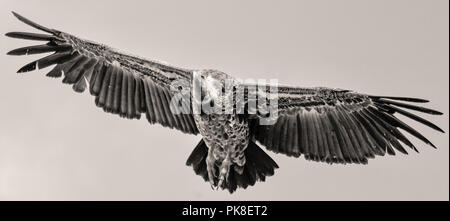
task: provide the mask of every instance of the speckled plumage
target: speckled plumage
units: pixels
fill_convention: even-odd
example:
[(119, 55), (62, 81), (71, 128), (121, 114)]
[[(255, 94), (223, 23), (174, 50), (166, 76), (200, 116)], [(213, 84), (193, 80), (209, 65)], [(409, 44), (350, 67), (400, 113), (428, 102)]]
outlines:
[[(194, 119), (198, 129), (204, 140), (208, 148), (208, 155), (206, 159), (209, 180), (213, 186), (221, 186), (224, 181), (228, 178), (230, 168), (233, 168), (238, 174), (242, 174), (244, 165), (246, 161), (244, 152), (248, 145), (250, 137), (248, 120), (238, 115), (233, 109), (233, 113), (225, 114), (225, 108), (230, 101), (229, 97), (233, 95), (233, 88), (238, 83), (223, 72), (212, 70), (206, 70), (198, 72), (200, 79), (193, 79), (200, 85), (193, 85), (194, 88), (198, 86), (201, 88), (203, 94), (193, 93), (193, 100), (199, 100), (205, 102), (217, 101), (221, 104), (223, 113), (211, 113), (207, 114), (200, 111), (200, 114), (194, 114)], [(225, 84), (225, 79), (233, 83), (229, 85)], [(213, 181), (219, 179), (219, 184)]]
[(228, 171), (232, 164), (237, 165), (234, 168), (237, 173), (242, 174), (243, 168), (246, 161), (244, 152), (249, 142), (249, 126), (247, 120), (240, 121), (236, 118), (239, 116), (232, 114), (223, 115), (213, 114), (207, 115), (194, 115), (195, 122), (205, 142), (209, 149), (208, 151), (207, 164), (210, 180), (214, 180), (213, 177), (218, 175), (215, 173), (216, 167), (219, 168), (219, 181), (227, 178)]

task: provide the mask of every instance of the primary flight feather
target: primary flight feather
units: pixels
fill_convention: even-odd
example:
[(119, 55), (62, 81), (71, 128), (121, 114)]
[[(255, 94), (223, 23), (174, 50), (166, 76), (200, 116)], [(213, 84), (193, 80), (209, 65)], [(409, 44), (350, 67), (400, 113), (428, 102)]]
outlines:
[[(404, 131), (434, 147), (432, 143), (415, 129), (398, 119), (395, 115), (402, 115), (443, 133), (444, 131), (431, 122), (411, 112), (415, 111), (440, 116), (440, 112), (411, 103), (427, 103), (425, 99), (385, 96), (373, 96), (346, 90), (326, 88), (306, 88), (283, 86), (277, 86), (276, 91), (260, 89), (261, 84), (245, 84), (222, 72), (215, 70), (199, 70), (179, 68), (174, 66), (125, 54), (104, 45), (80, 39), (70, 34), (41, 26), (13, 12), (14, 16), (23, 22), (46, 33), (8, 32), (6, 36), (14, 38), (41, 41), (46, 43), (14, 49), (7, 55), (24, 55), (46, 53), (52, 54), (29, 63), (18, 70), (19, 73), (54, 66), (47, 76), (56, 78), (63, 77), (62, 83), (73, 85), (73, 90), (77, 92), (88, 90), (95, 98), (95, 104), (106, 112), (113, 113), (129, 119), (139, 119), (143, 113), (149, 122), (176, 129), (188, 134), (201, 134), (202, 139), (188, 158), (186, 164), (193, 167), (196, 174), (200, 175), (215, 188), (219, 187), (233, 192), (239, 187), (245, 188), (272, 175), (278, 166), (258, 145), (257, 142), (274, 152), (296, 157), (303, 155), (305, 159), (330, 163), (353, 163), (366, 164), (368, 159), (387, 154), (394, 155), (396, 151), (407, 154), (404, 145), (416, 151), (418, 150), (399, 129)], [(271, 124), (260, 123), (269, 116), (263, 111), (252, 111), (251, 104), (256, 102), (251, 95), (251, 88), (256, 88), (256, 94), (269, 98), (268, 102), (276, 103), (276, 116)], [(231, 104), (232, 112), (206, 113), (202, 108), (195, 112), (195, 108), (207, 104), (211, 107), (224, 107), (229, 99), (242, 103), (243, 112), (238, 112), (235, 103)], [(241, 88), (245, 96), (239, 101), (237, 93)], [(184, 84), (174, 84), (174, 82), (188, 82)], [(183, 99), (174, 99), (181, 94)]]

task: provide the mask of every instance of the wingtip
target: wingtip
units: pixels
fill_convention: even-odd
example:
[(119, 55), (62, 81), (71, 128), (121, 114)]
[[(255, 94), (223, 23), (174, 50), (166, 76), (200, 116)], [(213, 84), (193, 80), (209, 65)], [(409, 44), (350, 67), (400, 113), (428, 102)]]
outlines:
[(33, 71), (39, 69), (38, 67), (38, 63), (37, 62), (33, 62), (31, 63), (30, 63), (24, 66), (17, 71), (17, 73), (21, 73)]
[(443, 115), (443, 113), (439, 111), (431, 109), (428, 109), (426, 113), (433, 115)]
[(18, 70), (17, 71), (16, 73), (18, 74), (26, 72), (26, 70), (25, 72), (22, 68)]
[(410, 102), (423, 103), (429, 103), (430, 101), (431, 100), (420, 98), (409, 98), (410, 100)]
[(429, 142), (428, 141), (428, 145), (432, 146), (434, 149), (438, 149), (437, 148), (433, 143)]
[(435, 128), (435, 129), (440, 132), (445, 134), (446, 132), (442, 129), (438, 127)]
[(42, 31), (53, 34), (57, 34), (59, 32), (53, 29), (50, 29), (41, 25), (38, 24), (28, 19), (17, 13), (13, 11), (10, 12), (19, 20), (25, 23), (26, 24), (31, 26)]
[(422, 103), (426, 103), (430, 102), (429, 100), (420, 98), (407, 97), (403, 97), (387, 96), (381, 96), (367, 95), (371, 98), (378, 99), (383, 99), (396, 100), (409, 102)]
[(19, 19), (24, 17), (14, 11), (11, 11), (11, 12), (13, 15), (14, 16)]

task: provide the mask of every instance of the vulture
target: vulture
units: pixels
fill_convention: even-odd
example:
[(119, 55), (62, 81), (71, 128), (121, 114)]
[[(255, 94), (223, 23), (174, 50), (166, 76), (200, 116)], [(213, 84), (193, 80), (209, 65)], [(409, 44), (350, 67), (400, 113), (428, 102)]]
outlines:
[(320, 87), (305, 88), (261, 83), (244, 82), (218, 70), (206, 69), (185, 69), (154, 60), (150, 60), (123, 53), (108, 46), (79, 38), (59, 30), (47, 28), (13, 12), (14, 16), (24, 23), (42, 31), (41, 33), (17, 32), (6, 33), (7, 37), (37, 41), (42, 43), (9, 51), (7, 55), (25, 55), (51, 53), (18, 69), (18, 73), (53, 67), (45, 76), (53, 78), (61, 78), (63, 83), (71, 85), (75, 92), (81, 93), (87, 90), (95, 99), (95, 104), (106, 112), (130, 119), (139, 119), (144, 114), (149, 123), (155, 123), (193, 135), (199, 134), (203, 137), (187, 159), (186, 165), (193, 167), (194, 172), (210, 184), (213, 189), (225, 189), (232, 193), (238, 188), (246, 188), (272, 175), (279, 165), (260, 148), (289, 156), (331, 164), (365, 164), (375, 156), (394, 155), (398, 152), (407, 154), (406, 148), (418, 151), (415, 146), (403, 133), (407, 133), (436, 148), (429, 140), (416, 130), (397, 117), (402, 115), (440, 132), (445, 132), (428, 120), (413, 113), (420, 112), (433, 115), (441, 115), (441, 112), (418, 105), (429, 101), (424, 99), (407, 97), (370, 95), (348, 90)]

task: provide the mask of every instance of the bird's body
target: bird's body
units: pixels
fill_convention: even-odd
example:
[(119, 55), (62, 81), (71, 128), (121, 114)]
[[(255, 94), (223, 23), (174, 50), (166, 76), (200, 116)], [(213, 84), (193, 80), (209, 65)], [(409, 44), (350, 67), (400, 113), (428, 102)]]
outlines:
[[(5, 34), (9, 37), (48, 42), (44, 44), (24, 47), (9, 51), (8, 55), (26, 55), (53, 52), (49, 55), (27, 64), (17, 72), (21, 73), (56, 65), (46, 76), (56, 78), (63, 77), (63, 83), (72, 85), (74, 91), (81, 93), (87, 89), (95, 98), (95, 104), (106, 112), (130, 119), (138, 119), (144, 114), (151, 125), (155, 123), (193, 135), (201, 134), (202, 138), (187, 160), (186, 164), (193, 167), (194, 171), (213, 186), (234, 191), (239, 187), (245, 188), (265, 179), (273, 174), (278, 165), (261, 149), (260, 145), (273, 152), (320, 162), (333, 163), (349, 163), (366, 164), (368, 160), (376, 156), (395, 155), (396, 151), (406, 154), (405, 145), (416, 151), (418, 150), (399, 129), (404, 131), (434, 147), (432, 143), (419, 132), (395, 116), (402, 115), (438, 131), (444, 131), (431, 122), (410, 112), (415, 111), (439, 116), (441, 112), (410, 103), (427, 103), (427, 100), (417, 98), (367, 95), (348, 90), (319, 87), (315, 88), (306, 88), (286, 86), (278, 86), (277, 90), (251, 89), (262, 85), (257, 84), (243, 85), (225, 73), (214, 70), (195, 70), (180, 68), (168, 64), (124, 54), (107, 46), (78, 38), (67, 33), (39, 25), (13, 12), (20, 21), (47, 33), (41, 34), (22, 32), (12, 32)], [(270, 98), (270, 109), (263, 109), (259, 99), (255, 98), (252, 94)], [(265, 121), (267, 116), (274, 121)]]
[[(212, 186), (221, 186), (224, 181), (228, 178), (229, 170), (232, 169), (239, 174), (243, 174), (244, 165), (246, 161), (244, 152), (249, 143), (250, 137), (248, 120), (238, 115), (235, 110), (225, 113), (225, 108), (233, 94), (233, 88), (239, 83), (230, 76), (222, 72), (214, 70), (199, 71), (194, 75), (193, 88), (199, 88), (200, 93), (192, 92), (194, 104), (198, 104), (194, 101), (201, 101), (197, 107), (198, 114), (194, 114), (194, 119), (198, 129), (203, 138), (208, 149), (208, 154), (206, 158), (206, 163), (209, 180)], [(211, 109), (216, 108), (212, 113), (205, 113), (201, 109), (202, 102), (210, 107)], [(227, 81), (232, 83), (226, 85)], [(218, 179), (218, 183), (213, 181)], [(216, 113), (220, 110), (221, 113)]]
[[(227, 178), (229, 169), (234, 169), (237, 173), (242, 174), (244, 165), (246, 161), (244, 152), (248, 145), (250, 137), (249, 130), (249, 126), (247, 120), (239, 121), (237, 114), (210, 114), (208, 115), (194, 115), (195, 122), (208, 148), (208, 155), (206, 159), (206, 163), (209, 179), (213, 186), (219, 185)], [(218, 177), (219, 183), (214, 184), (213, 180)]]

